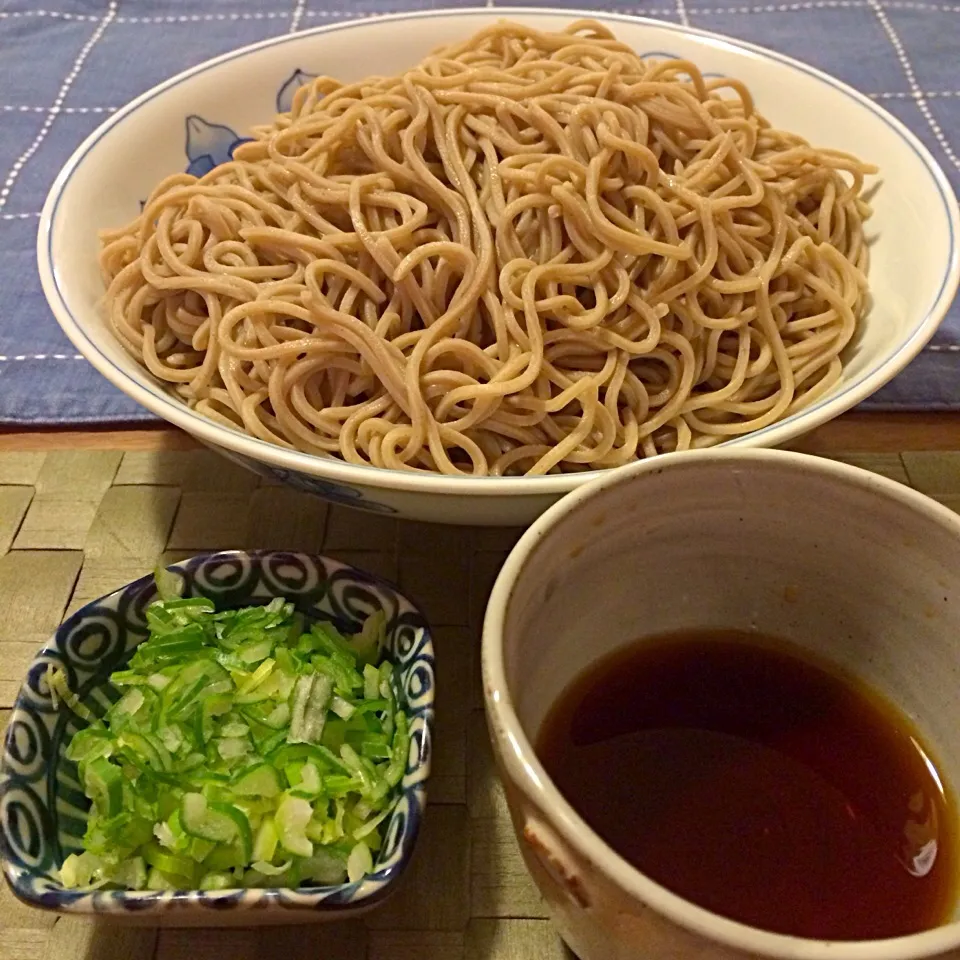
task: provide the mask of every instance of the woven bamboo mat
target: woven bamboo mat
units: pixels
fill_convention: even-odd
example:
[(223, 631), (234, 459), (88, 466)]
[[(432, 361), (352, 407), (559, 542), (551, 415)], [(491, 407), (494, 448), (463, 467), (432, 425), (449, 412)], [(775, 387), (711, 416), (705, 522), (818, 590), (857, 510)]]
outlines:
[[(414, 863), (396, 896), (363, 920), (303, 927), (220, 930), (127, 929), (37, 912), (18, 903), (4, 886), (0, 895), (0, 960), (307, 960), (563, 960), (570, 957), (551, 930), (539, 898), (522, 865), (491, 758), (483, 719), (479, 677), (479, 633), (485, 601), (495, 576), (519, 530), (442, 527), (403, 522), (330, 506), (287, 488), (270, 485), (207, 451), (147, 452), (57, 451), (0, 453), (0, 722), (4, 723), (29, 660), (67, 612), (152, 569), (159, 559), (177, 560), (203, 550), (252, 547), (301, 549), (330, 555), (387, 577), (420, 603), (435, 630), (438, 651), (437, 724), (428, 813)], [(841, 457), (913, 486), (960, 510), (960, 452), (854, 455)]]

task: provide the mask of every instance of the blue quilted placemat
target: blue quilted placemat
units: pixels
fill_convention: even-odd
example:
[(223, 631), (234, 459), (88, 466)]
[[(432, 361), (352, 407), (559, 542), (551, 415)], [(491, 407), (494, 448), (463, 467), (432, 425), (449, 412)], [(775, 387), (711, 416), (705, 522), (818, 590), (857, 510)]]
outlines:
[[(148, 0), (47, 0), (50, 9), (41, 9), (39, 0), (0, 0), (0, 413), (0, 424), (109, 424), (152, 418), (103, 379), (66, 342), (45, 303), (36, 270), (34, 247), (39, 211), (51, 181), (77, 145), (111, 112), (166, 77), (213, 56), (248, 43), (340, 19), (425, 7), (476, 6), (480, 0), (437, 4), (426, 0)], [(889, 0), (815, 0), (727, 5), (731, 0), (647, 0), (641, 4), (608, 0), (603, 9), (678, 22), (752, 41), (818, 66), (880, 101), (921, 137), (960, 189), (960, 5)], [(960, 305), (955, 305), (934, 343), (893, 383), (869, 402), (869, 406), (902, 409), (960, 409)], [(591, 0), (552, 0), (544, 6), (589, 7)]]

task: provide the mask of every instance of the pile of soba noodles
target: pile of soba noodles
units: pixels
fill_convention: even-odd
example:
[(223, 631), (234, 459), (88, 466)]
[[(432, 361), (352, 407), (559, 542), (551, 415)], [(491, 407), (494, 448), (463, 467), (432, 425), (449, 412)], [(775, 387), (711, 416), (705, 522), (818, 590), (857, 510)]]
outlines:
[(754, 109), (749, 91), (735, 79), (706, 78), (689, 62), (641, 58), (598, 23), (578, 22), (557, 34), (503, 22), (437, 52), (403, 75), (344, 84), (323, 76), (298, 91), (292, 108), (235, 150), (234, 158), (199, 179), (181, 174), (161, 182), (134, 223), (104, 235), (101, 262), (111, 325), (132, 354), (197, 412), (276, 444), (380, 467), (478, 475), (540, 474), (613, 467), (662, 452), (707, 446), (772, 424), (822, 396), (841, 376), (841, 352), (857, 331), (866, 297), (865, 162), (771, 127)]

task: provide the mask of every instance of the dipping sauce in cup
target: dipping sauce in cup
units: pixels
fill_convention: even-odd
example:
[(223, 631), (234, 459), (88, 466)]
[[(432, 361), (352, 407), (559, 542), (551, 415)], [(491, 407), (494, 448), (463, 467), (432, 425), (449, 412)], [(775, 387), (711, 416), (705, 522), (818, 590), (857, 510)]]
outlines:
[(537, 741), (537, 754), (559, 790), (593, 829), (627, 861), (674, 892), (721, 915), (773, 932), (829, 940), (861, 940), (902, 936), (937, 926), (947, 919), (954, 903), (957, 868), (956, 807), (916, 726), (889, 701), (852, 676), (837, 672), (773, 638), (730, 630), (693, 630), (636, 642), (597, 662), (567, 688), (546, 717)]

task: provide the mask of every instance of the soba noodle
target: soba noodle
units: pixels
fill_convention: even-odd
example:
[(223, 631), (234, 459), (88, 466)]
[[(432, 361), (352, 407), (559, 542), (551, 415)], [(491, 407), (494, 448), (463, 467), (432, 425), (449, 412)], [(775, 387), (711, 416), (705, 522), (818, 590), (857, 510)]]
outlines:
[(403, 75), (343, 84), (323, 76), (298, 91), (292, 107), (204, 177), (173, 175), (159, 184), (136, 221), (104, 235), (101, 262), (111, 325), (132, 355), (199, 413), (271, 442), (360, 464), (478, 475), (534, 474), (613, 467), (662, 452), (714, 444), (777, 422), (828, 392), (841, 375), (841, 352), (858, 330), (866, 293), (864, 162), (769, 126), (738, 80), (702, 76), (691, 62), (641, 58), (598, 23), (580, 22), (555, 35), (504, 22), (434, 54)]

